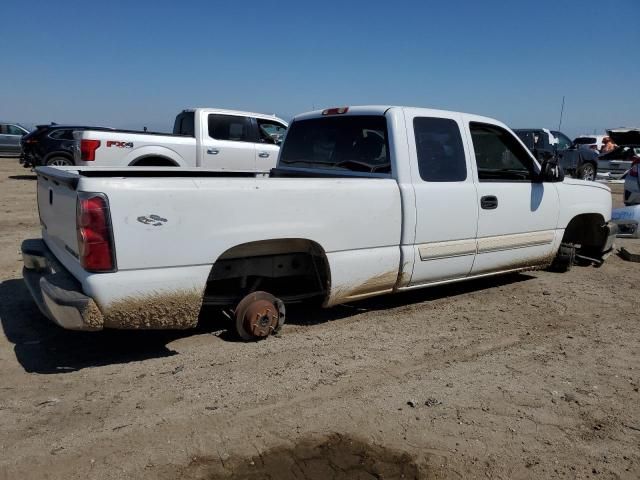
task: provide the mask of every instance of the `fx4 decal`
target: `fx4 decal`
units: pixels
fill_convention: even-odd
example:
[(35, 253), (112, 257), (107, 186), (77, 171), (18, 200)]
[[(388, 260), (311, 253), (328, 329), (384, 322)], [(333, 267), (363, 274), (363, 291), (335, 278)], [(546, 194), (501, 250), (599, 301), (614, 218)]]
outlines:
[(106, 143), (106, 147), (131, 148), (133, 148), (133, 142), (112, 141), (107, 141)]

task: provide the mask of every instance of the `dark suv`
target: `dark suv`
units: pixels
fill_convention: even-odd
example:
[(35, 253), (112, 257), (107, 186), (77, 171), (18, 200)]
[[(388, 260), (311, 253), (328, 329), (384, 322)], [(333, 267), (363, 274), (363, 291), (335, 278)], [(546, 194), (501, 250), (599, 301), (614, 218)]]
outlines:
[(598, 155), (597, 151), (581, 148), (576, 145), (565, 135), (562, 132), (539, 128), (540, 129), (514, 129), (514, 131), (527, 147), (528, 147), (540, 162), (546, 157), (553, 156), (566, 173), (576, 178), (586, 180), (595, 180), (598, 166)]
[(24, 167), (33, 167), (45, 165), (55, 165), (59, 166), (68, 165), (74, 165), (74, 153), (75, 143), (73, 135), (74, 131), (84, 130), (88, 129), (95, 130), (113, 130), (108, 128), (100, 127), (77, 126), (52, 124), (50, 125), (38, 125), (36, 129), (22, 138), (22, 154), (20, 160)]

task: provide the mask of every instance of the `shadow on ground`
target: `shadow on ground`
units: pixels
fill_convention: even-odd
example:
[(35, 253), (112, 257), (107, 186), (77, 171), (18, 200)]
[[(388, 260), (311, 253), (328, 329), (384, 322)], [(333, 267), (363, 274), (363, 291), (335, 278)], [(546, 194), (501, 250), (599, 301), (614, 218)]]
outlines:
[(7, 178), (14, 180), (36, 180), (38, 176), (34, 175), (12, 175), (14, 176), (10, 176)]
[[(218, 309), (204, 308), (197, 328), (188, 330), (144, 331), (108, 330), (100, 332), (77, 332), (65, 330), (51, 323), (40, 313), (21, 279), (12, 279), (0, 283), (0, 319), (5, 336), (14, 346), (14, 351), (18, 361), (26, 371), (46, 374), (71, 372), (86, 368), (171, 356), (178, 354), (166, 345), (177, 339), (200, 334), (213, 334), (226, 341), (239, 341), (229, 327), (231, 322)], [(322, 310), (317, 304), (298, 304), (287, 306), (287, 324), (311, 326), (350, 317), (358, 313), (384, 310), (451, 297), (535, 278), (525, 274), (513, 274), (482, 279), (383, 296)]]
[(76, 332), (62, 329), (42, 315), (31, 298), (30, 294), (21, 279), (13, 279), (0, 283), (0, 319), (5, 336), (13, 344), (16, 358), (26, 371), (46, 374), (71, 372), (85, 368), (165, 357), (178, 354), (165, 345), (182, 337), (211, 332), (220, 327), (216, 322), (201, 322), (202, 326), (189, 330), (141, 331), (108, 330), (101, 332)]
[(229, 458), (222, 460), (219, 456), (203, 457), (194, 457), (188, 466), (180, 468), (169, 466), (157, 469), (158, 478), (208, 478), (212, 480), (235, 479), (291, 479), (320, 480), (331, 479), (340, 480), (385, 478), (415, 480), (419, 479), (442, 478), (426, 464), (420, 464), (408, 453), (370, 444), (355, 438), (337, 434), (333, 434), (321, 439), (303, 439), (291, 447), (278, 447), (264, 451), (251, 458)]

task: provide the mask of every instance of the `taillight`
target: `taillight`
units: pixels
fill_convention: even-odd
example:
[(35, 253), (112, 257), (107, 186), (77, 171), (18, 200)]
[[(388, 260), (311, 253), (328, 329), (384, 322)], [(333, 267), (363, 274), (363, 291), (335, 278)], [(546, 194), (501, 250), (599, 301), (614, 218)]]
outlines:
[(35, 138), (29, 138), (31, 139), (27, 139), (23, 142), (26, 144), (34, 144), (39, 143), (39, 140)]
[(638, 177), (638, 166), (640, 163), (640, 157), (636, 156), (630, 158), (633, 162), (630, 169), (629, 174), (632, 177)]
[(86, 140), (82, 139), (80, 144), (81, 158), (82, 161), (95, 161), (95, 152), (100, 146), (101, 142), (98, 140)]
[(92, 272), (107, 272), (116, 270), (110, 217), (107, 199), (103, 193), (79, 193), (77, 204), (77, 231), (80, 265), (86, 270)]
[(322, 115), (327, 115), (344, 114), (348, 112), (349, 108), (350, 107), (341, 107), (337, 108), (332, 108), (326, 109), (322, 111)]

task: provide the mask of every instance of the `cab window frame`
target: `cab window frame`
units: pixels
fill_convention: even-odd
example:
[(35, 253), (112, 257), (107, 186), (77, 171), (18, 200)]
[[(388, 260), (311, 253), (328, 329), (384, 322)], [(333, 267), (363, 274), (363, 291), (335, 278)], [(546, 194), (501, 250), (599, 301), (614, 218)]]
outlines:
[[(415, 116), (412, 121), (419, 176), (424, 182), (433, 183), (459, 183), (467, 181), (469, 177), (469, 171), (460, 124), (455, 119), (442, 117), (428, 116)], [(420, 133), (443, 134), (454, 135), (454, 138), (449, 138), (447, 143), (435, 139), (431, 139), (432, 147), (442, 148), (442, 153), (437, 160), (448, 160), (438, 165), (433, 164), (424, 156), (429, 153), (422, 148), (418, 133), (419, 129), (425, 129)], [(437, 176), (443, 172), (438, 173), (434, 166), (444, 167), (452, 159), (458, 163), (456, 167), (458, 171), (451, 169), (444, 172), (453, 174), (449, 178)], [(447, 147), (452, 153), (445, 158)], [(436, 125), (428, 125), (432, 123), (439, 123), (436, 130)], [(419, 123), (425, 123), (421, 127)], [(448, 127), (450, 131), (445, 131)]]
[[(522, 145), (518, 137), (502, 127), (494, 124), (474, 121), (468, 123), (471, 145), (472, 146), (475, 160), (475, 165), (478, 181), (484, 183), (536, 183), (539, 173), (539, 168), (535, 159), (528, 149)], [(513, 169), (513, 173), (509, 173), (507, 168), (501, 177), (499, 171), (495, 171), (489, 176), (482, 176), (481, 167), (478, 161), (479, 156), (473, 130), (477, 131), (480, 129), (487, 130), (491, 130), (500, 134), (499, 138), (502, 142), (509, 150), (512, 155), (525, 167), (527, 174), (527, 178), (517, 178), (517, 169)], [(508, 139), (508, 143), (501, 140), (504, 138)]]

